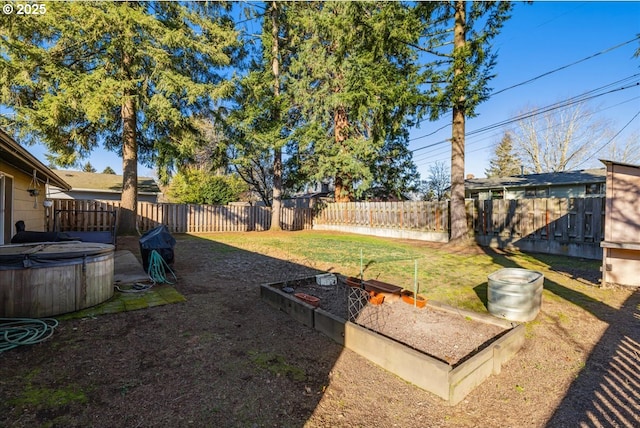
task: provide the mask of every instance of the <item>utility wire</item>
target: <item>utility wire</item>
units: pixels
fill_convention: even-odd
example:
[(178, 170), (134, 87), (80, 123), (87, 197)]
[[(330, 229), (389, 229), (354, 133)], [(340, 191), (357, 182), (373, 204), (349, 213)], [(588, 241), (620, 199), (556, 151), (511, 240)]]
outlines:
[(638, 111), (615, 135), (599, 148), (581, 162), (580, 163), (576, 165), (576, 168), (580, 166), (592, 158), (609, 144), (616, 138), (640, 115), (640, 111)]
[[(581, 59), (549, 71), (524, 81), (491, 93), (490, 96), (493, 96), (504, 92), (511, 89), (522, 86), (537, 80), (541, 78), (565, 69), (577, 64), (584, 62), (588, 60), (612, 51), (626, 45), (634, 42), (640, 39), (640, 35), (630, 40), (600, 51)], [(420, 139), (426, 137), (427, 135), (416, 137), (409, 141)], [(429, 119), (425, 119), (418, 122), (421, 123)]]
[(493, 96), (514, 88), (525, 85), (541, 78), (583, 62), (604, 54), (626, 45), (634, 42), (640, 38), (640, 35), (630, 40), (600, 51), (589, 56), (576, 61), (549, 71), (527, 80), (516, 84), (491, 93), (491, 96)]
[[(444, 151), (442, 150), (436, 152), (432, 151), (432, 152), (423, 153), (414, 159), (414, 163), (418, 166), (427, 165), (443, 159), (441, 156), (450, 156), (449, 146)], [(500, 133), (494, 133), (479, 140), (467, 142), (467, 147), (469, 147), (487, 139), (494, 139), (500, 135)], [(597, 111), (599, 112), (613, 108), (626, 103), (640, 99), (640, 96), (637, 96)], [(471, 153), (489, 148), (493, 145), (493, 141), (491, 144), (481, 146), (473, 150), (465, 150), (465, 153)], [(442, 143), (448, 143), (449, 139), (435, 144), (439, 145)], [(616, 137), (613, 137), (607, 144), (611, 142)], [(598, 112), (589, 113), (589, 114), (592, 115)], [(629, 125), (625, 125), (626, 128)], [(472, 134), (470, 133), (465, 135)]]
[(429, 133), (409, 140), (410, 141), (414, 141), (431, 136), (444, 129), (452, 125), (449, 122), (448, 124), (444, 125), (437, 129)]
[[(640, 86), (640, 82), (633, 82), (627, 83), (628, 86), (619, 87), (600, 94), (594, 94), (594, 93), (624, 82), (631, 79), (638, 77), (640, 74), (636, 74), (601, 87), (567, 99), (526, 113), (488, 126), (486, 127), (493, 128), (500, 127), (532, 116), (561, 108), (566, 107), (595, 98), (635, 87)], [(452, 125), (449, 123), (430, 133), (409, 139), (409, 143), (432, 135)], [(448, 139), (437, 143), (431, 144), (412, 150), (414, 152), (448, 142)], [(482, 128), (465, 135), (471, 135), (477, 132), (482, 132)]]
[[(586, 92), (577, 96), (519, 115), (515, 117), (480, 128), (465, 134), (467, 136), (473, 135), (490, 130), (494, 129), (535, 116), (563, 108), (613, 93), (633, 88), (640, 86), (640, 82), (636, 81), (627, 83), (625, 86), (614, 88), (602, 93), (597, 92), (633, 78), (640, 76), (640, 74), (636, 74), (626, 78)], [(427, 145), (411, 150), (412, 153), (428, 148), (431, 148), (449, 142), (449, 138), (441, 141)], [(409, 142), (417, 140), (416, 138), (408, 140)]]
[(525, 113), (510, 119), (473, 131), (473, 133), (483, 132), (484, 130), (493, 129), (522, 120), (530, 118), (535, 116), (571, 106), (577, 104), (617, 92), (638, 87), (640, 86), (640, 82), (636, 82), (629, 85), (610, 90), (606, 92), (583, 97), (583, 96), (571, 98), (565, 101), (557, 103)]

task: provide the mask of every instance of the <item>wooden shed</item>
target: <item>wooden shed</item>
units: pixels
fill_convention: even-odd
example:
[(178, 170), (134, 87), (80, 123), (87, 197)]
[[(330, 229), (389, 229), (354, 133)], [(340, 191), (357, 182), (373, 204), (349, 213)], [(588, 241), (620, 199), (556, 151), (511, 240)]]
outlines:
[(602, 285), (620, 285), (640, 288), (640, 166), (602, 160), (607, 169), (606, 184), (605, 236), (601, 244), (603, 250)]
[(15, 232), (14, 223), (19, 220), (24, 220), (27, 230), (34, 231), (46, 231), (46, 209), (43, 204), (45, 196), (47, 183), (68, 189), (69, 185), (19, 144), (8, 134), (0, 129), (0, 245), (10, 243), (11, 238)]

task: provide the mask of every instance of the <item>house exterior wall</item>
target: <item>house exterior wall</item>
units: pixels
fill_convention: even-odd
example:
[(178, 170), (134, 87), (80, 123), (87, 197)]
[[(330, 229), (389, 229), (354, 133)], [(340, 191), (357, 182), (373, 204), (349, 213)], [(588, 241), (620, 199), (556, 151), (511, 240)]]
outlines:
[(549, 186), (549, 197), (556, 198), (582, 198), (586, 197), (585, 184), (577, 184), (579, 185), (559, 186)]
[(521, 199), (525, 198), (525, 190), (523, 189), (507, 189), (505, 199)]
[(606, 190), (607, 196), (605, 220), (605, 238), (603, 244), (603, 284), (615, 284), (636, 287), (640, 287), (640, 205), (637, 201), (640, 197), (640, 167), (605, 162), (607, 166), (607, 179)]
[[(487, 200), (491, 199), (491, 193), (488, 191), (481, 191), (479, 192), (478, 193), (478, 200)], [(471, 192), (469, 191), (467, 191), (466, 199), (472, 199)]]
[[(31, 176), (5, 163), (0, 160), (0, 172), (12, 177), (13, 179), (13, 198), (11, 202), (10, 213), (6, 213), (11, 217), (11, 223), (12, 227), (18, 220), (24, 220), (27, 230), (34, 231), (44, 231), (46, 219), (43, 203), (45, 191), (44, 185), (40, 184), (40, 195), (36, 197), (32, 197), (27, 190), (31, 182)], [(16, 232), (14, 227), (10, 234), (12, 237)]]
[[(527, 190), (540, 189), (548, 189), (548, 195), (539, 195), (538, 198), (542, 197), (559, 198), (574, 198), (597, 197), (602, 197), (602, 194), (586, 194), (586, 185), (583, 183), (579, 184), (562, 186), (561, 185), (551, 186), (539, 186), (526, 188), (522, 187), (505, 187), (505, 199), (524, 199), (528, 197), (526, 194)], [(471, 200), (473, 192), (478, 194), (478, 200), (487, 200), (491, 199), (492, 192), (484, 189), (479, 191), (467, 190), (466, 193), (466, 198)], [(493, 190), (500, 190), (497, 188)]]

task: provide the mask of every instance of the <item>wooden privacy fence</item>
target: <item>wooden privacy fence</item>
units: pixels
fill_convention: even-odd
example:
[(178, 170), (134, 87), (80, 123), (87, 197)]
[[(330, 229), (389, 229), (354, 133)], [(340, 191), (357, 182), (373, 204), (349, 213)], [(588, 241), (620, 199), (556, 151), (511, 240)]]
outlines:
[[(466, 208), (469, 231), (480, 245), (503, 248), (514, 247), (526, 251), (568, 255), (596, 259), (601, 257), (600, 243), (604, 235), (604, 198), (574, 198), (566, 199), (550, 198), (545, 199), (495, 200), (466, 200)], [(314, 228), (391, 237), (410, 238), (441, 242), (447, 242), (450, 231), (449, 202), (357, 202), (328, 204), (314, 219)]]
[[(271, 217), (271, 207), (235, 205), (205, 205), (138, 202), (137, 224), (140, 232), (145, 232), (163, 224), (172, 233), (246, 231), (262, 231), (270, 229)], [(69, 214), (64, 218), (66, 230), (87, 231), (95, 231), (102, 230), (103, 225), (93, 219), (106, 218), (99, 213), (119, 209), (120, 201), (106, 201), (54, 199), (53, 207), (47, 209), (51, 211), (64, 210)], [(281, 227), (286, 230), (301, 230), (312, 228), (313, 210), (306, 208), (281, 208)], [(50, 231), (50, 219), (47, 226)]]
[(475, 239), (480, 245), (503, 248), (514, 247), (524, 251), (565, 255), (599, 260), (603, 256), (600, 244), (604, 236), (605, 197), (593, 198), (563, 198), (473, 201), (467, 205), (467, 218)]
[[(553, 239), (565, 241), (598, 242), (603, 238), (604, 198), (573, 198), (567, 199), (550, 198), (544, 199), (494, 200), (466, 200), (466, 206), (469, 229), (476, 235), (500, 235), (520, 238), (539, 239)], [(365, 226), (375, 228), (393, 228), (436, 231), (449, 231), (449, 201), (439, 202), (368, 202), (330, 203), (317, 214), (313, 224), (327, 224), (351, 226)]]
[(591, 198), (561, 198), (502, 200), (468, 201), (467, 208), (469, 225), (476, 236), (492, 236), (499, 235), (504, 237), (543, 240), (556, 240), (562, 242), (575, 242), (598, 243), (603, 239), (604, 231), (605, 198), (595, 197)]
[[(467, 201), (466, 206), (469, 230), (480, 245), (503, 247), (514, 246), (523, 250), (595, 258), (601, 257), (600, 243), (604, 235), (604, 198), (542, 199)], [(409, 238), (447, 242), (449, 231), (449, 202), (410, 201), (406, 202), (371, 202), (329, 203), (318, 212), (308, 208), (281, 208), (281, 227), (286, 230), (320, 229), (339, 230), (350, 232)], [(138, 226), (141, 233), (162, 224), (166, 225), (171, 233), (245, 231), (261, 231), (270, 229), (271, 207), (228, 205), (160, 204), (140, 202), (138, 206)], [(104, 230), (101, 221), (108, 217), (81, 211), (102, 211), (119, 210), (119, 201), (59, 200), (48, 210), (68, 210), (66, 230)]]
[(372, 228), (393, 228), (440, 232), (448, 232), (449, 226), (448, 202), (410, 201), (406, 202), (366, 202), (330, 203), (317, 214), (313, 224), (340, 225), (357, 227), (362, 226)]

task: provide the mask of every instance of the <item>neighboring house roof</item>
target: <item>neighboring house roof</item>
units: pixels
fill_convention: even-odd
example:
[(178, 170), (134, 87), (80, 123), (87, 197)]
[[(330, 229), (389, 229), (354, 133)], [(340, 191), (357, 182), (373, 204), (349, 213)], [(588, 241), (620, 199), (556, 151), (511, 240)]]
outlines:
[(329, 195), (334, 192), (312, 192), (308, 193), (300, 193), (292, 195), (289, 199), (310, 199), (324, 197), (330, 196)]
[(480, 190), (502, 188), (552, 186), (557, 186), (579, 184), (600, 183), (606, 181), (606, 168), (593, 169), (535, 174), (531, 174), (519, 176), (469, 179), (465, 180), (465, 186), (466, 190)]
[(65, 190), (71, 190), (70, 185), (62, 178), (57, 175), (25, 149), (18, 144), (9, 134), (0, 129), (0, 156), (3, 161), (30, 176), (32, 176), (35, 169), (37, 179), (44, 183), (48, 180), (50, 184)]
[[(71, 186), (70, 190), (75, 191), (95, 191), (111, 193), (121, 193), (123, 184), (123, 176), (114, 174), (93, 173), (80, 171), (54, 170), (56, 175), (67, 182)], [(153, 178), (149, 177), (138, 177), (138, 194), (157, 194), (161, 193), (160, 189)]]

